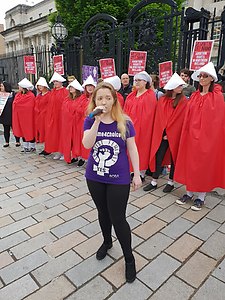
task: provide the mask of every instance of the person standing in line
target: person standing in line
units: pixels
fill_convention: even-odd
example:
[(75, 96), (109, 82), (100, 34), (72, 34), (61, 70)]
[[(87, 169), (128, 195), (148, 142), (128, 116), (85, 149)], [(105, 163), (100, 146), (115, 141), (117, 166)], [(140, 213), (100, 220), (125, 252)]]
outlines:
[(46, 114), (45, 135), (45, 146), (44, 151), (50, 154), (51, 153), (55, 152), (53, 159), (59, 159), (63, 160), (63, 155), (59, 151), (59, 143), (61, 131), (61, 112), (62, 104), (68, 94), (68, 90), (63, 86), (63, 82), (67, 80), (55, 71), (49, 83), (53, 82), (54, 87), (51, 91), (48, 105)]
[(23, 149), (21, 152), (27, 153), (30, 152), (36, 152), (35, 143), (34, 115), (35, 96), (32, 91), (34, 87), (32, 83), (26, 78), (25, 78), (18, 83), (19, 89), (18, 93), (17, 93), (13, 102), (13, 121), (12, 125), (14, 135), (18, 137), (22, 137), (23, 141)]
[(129, 118), (123, 114), (114, 89), (111, 84), (103, 82), (96, 87), (91, 101), (88, 108), (88, 112), (94, 112), (100, 109), (100, 113), (93, 118), (89, 117), (85, 118), (83, 143), (86, 148), (92, 148), (88, 161), (85, 174), (89, 190), (97, 208), (99, 221), (102, 233), (104, 239), (103, 243), (96, 253), (96, 258), (100, 260), (104, 259), (108, 251), (112, 246), (112, 240), (111, 231), (113, 226), (123, 252), (125, 260), (125, 276), (127, 282), (133, 282), (136, 277), (136, 273), (135, 260), (132, 252), (131, 241), (131, 232), (130, 227), (126, 219), (126, 211), (130, 188), (130, 170), (127, 152), (128, 151), (134, 170), (133, 186), (134, 190), (140, 187), (141, 183), (139, 169), (139, 159), (134, 137), (135, 133), (133, 125)]
[(187, 102), (186, 98), (182, 92), (185, 83), (177, 73), (174, 73), (173, 75), (167, 83), (164, 88), (166, 92), (165, 96), (161, 97), (157, 103), (151, 147), (149, 164), (150, 170), (153, 172), (152, 177), (152, 181), (142, 189), (146, 191), (156, 190), (157, 186), (157, 181), (161, 172), (163, 165), (171, 165), (168, 183), (164, 188), (162, 192), (169, 193), (174, 189), (174, 185), (173, 178), (180, 138)]
[[(15, 96), (15, 94), (12, 90), (11, 85), (5, 81), (4, 81), (0, 83), (0, 92), (6, 93), (10, 93), (4, 108), (1, 115), (0, 116), (0, 123), (3, 124), (4, 133), (5, 143), (3, 146), (4, 148), (9, 147), (10, 133), (10, 129), (12, 126), (12, 107)], [(16, 141), (15, 146), (18, 147), (20, 146), (20, 138), (15, 136)]]
[(200, 211), (204, 205), (206, 193), (217, 187), (225, 188), (225, 145), (224, 141), (225, 135), (225, 107), (220, 85), (215, 84), (217, 77), (213, 63), (210, 62), (192, 74), (192, 79), (199, 82), (199, 88), (191, 97), (188, 103), (180, 141), (174, 178), (179, 183), (186, 185), (186, 193), (180, 199), (176, 200), (177, 204), (182, 205), (193, 199), (194, 193), (197, 193), (197, 197), (191, 207), (193, 211)]
[(128, 74), (124, 73), (121, 76), (121, 85), (122, 85), (120, 89), (118, 91), (123, 97), (124, 98), (124, 102), (125, 102), (127, 97), (132, 91), (132, 84), (131, 86)]
[(83, 125), (83, 114), (82, 101), (81, 96), (84, 89), (82, 87), (78, 81), (75, 80), (69, 84), (67, 88), (69, 90), (69, 94), (66, 98), (62, 105), (61, 128), (60, 144), (59, 149), (61, 154), (62, 153), (65, 161), (69, 164), (72, 163), (77, 162), (79, 157), (81, 156), (81, 149), (82, 137), (81, 133)]
[(182, 69), (180, 72), (180, 77), (185, 81), (186, 85), (183, 89), (183, 94), (189, 99), (192, 93), (196, 91), (195, 87), (192, 85), (190, 85), (190, 80), (191, 72), (187, 69)]
[[(36, 142), (40, 143), (44, 143), (45, 141), (45, 134), (46, 114), (49, 101), (50, 97), (50, 94), (49, 87), (44, 77), (40, 77), (36, 84), (36, 88), (38, 92), (38, 95), (36, 96), (35, 103), (35, 136)], [(41, 155), (49, 155), (49, 153), (48, 153), (43, 150), (38, 154)]]
[(152, 74), (150, 75), (152, 80), (151, 88), (155, 93), (157, 101), (158, 100), (165, 94), (163, 92), (159, 90), (159, 76), (154, 74)]
[(124, 110), (126, 114), (130, 117), (134, 125), (136, 133), (135, 140), (137, 145), (140, 161), (140, 168), (141, 178), (144, 182), (144, 176), (149, 164), (150, 149), (151, 145), (153, 128), (155, 113), (157, 102), (156, 97), (154, 91), (150, 89), (151, 82), (151, 78), (147, 72), (143, 71), (135, 75), (134, 79), (136, 90), (128, 95), (125, 103)]

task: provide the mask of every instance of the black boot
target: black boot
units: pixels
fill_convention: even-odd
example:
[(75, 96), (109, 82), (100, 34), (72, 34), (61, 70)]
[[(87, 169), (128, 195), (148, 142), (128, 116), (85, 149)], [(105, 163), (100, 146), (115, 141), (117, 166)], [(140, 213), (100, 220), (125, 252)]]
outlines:
[(136, 272), (135, 259), (132, 260), (134, 261), (127, 263), (126, 261), (125, 266), (125, 272), (126, 282), (131, 283), (136, 279)]
[(108, 250), (112, 248), (112, 243), (103, 243), (98, 250), (96, 254), (96, 256), (97, 260), (101, 260), (105, 258), (106, 255)]

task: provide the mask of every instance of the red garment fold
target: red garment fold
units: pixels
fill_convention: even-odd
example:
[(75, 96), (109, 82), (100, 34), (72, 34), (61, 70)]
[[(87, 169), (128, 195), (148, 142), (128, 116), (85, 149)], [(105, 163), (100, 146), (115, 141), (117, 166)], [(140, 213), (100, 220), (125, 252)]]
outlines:
[(206, 94), (202, 96), (199, 91), (193, 93), (188, 103), (182, 131), (177, 160), (174, 179), (178, 182), (186, 185), (186, 189), (189, 191), (198, 192), (208, 192), (217, 187), (225, 188), (225, 105), (223, 95), (222, 95), (220, 86), (215, 85), (214, 91)]
[(140, 170), (147, 170), (149, 163), (150, 150), (152, 139), (152, 134), (154, 121), (155, 111), (157, 103), (155, 94), (152, 90), (148, 90), (140, 96), (136, 98), (137, 91), (130, 93), (127, 97), (125, 102), (124, 109), (125, 113), (130, 117), (134, 125), (135, 131), (136, 132), (135, 139), (139, 155), (140, 166)]
[(30, 91), (29, 91), (25, 94), (23, 94), (19, 92), (16, 94), (13, 104), (13, 115), (12, 122), (13, 134), (18, 137), (24, 137), (26, 141), (30, 141), (34, 139), (35, 134), (34, 129), (34, 112), (35, 98), (34, 94)]
[(49, 103), (47, 108), (46, 117), (45, 138), (45, 151), (50, 153), (53, 152), (58, 152), (59, 150), (59, 144), (61, 132), (61, 112), (62, 104), (68, 94), (68, 90), (63, 87), (59, 89), (54, 89), (50, 92)]
[(116, 93), (117, 95), (117, 97), (122, 109), (123, 109), (124, 105), (124, 99), (122, 95), (118, 92)]
[(46, 114), (50, 96), (50, 92), (48, 91), (46, 94), (42, 95), (43, 94), (39, 94), (36, 96), (35, 103), (35, 138), (37, 142), (43, 143), (45, 140), (45, 130), (46, 118)]
[(167, 165), (171, 163), (171, 157), (170, 155), (171, 153), (174, 164), (176, 164), (178, 150), (182, 128), (183, 123), (186, 109), (186, 106), (188, 102), (186, 97), (184, 95), (181, 99), (175, 109), (173, 106), (173, 102), (174, 100), (168, 97), (164, 96), (158, 100), (156, 111), (152, 138), (152, 142), (150, 156), (150, 161), (149, 166), (151, 171), (154, 172), (156, 167), (156, 154), (160, 146), (163, 135), (165, 129), (169, 145), (169, 150), (165, 156), (162, 165)]
[(87, 94), (84, 94), (80, 97), (82, 97), (82, 103), (83, 113), (83, 117), (81, 129), (81, 155), (80, 155), (83, 159), (87, 160), (89, 156), (91, 149), (87, 149), (83, 146), (82, 141), (84, 132), (83, 127), (84, 121), (87, 115), (87, 111), (88, 105), (90, 101), (90, 99), (85, 95)]

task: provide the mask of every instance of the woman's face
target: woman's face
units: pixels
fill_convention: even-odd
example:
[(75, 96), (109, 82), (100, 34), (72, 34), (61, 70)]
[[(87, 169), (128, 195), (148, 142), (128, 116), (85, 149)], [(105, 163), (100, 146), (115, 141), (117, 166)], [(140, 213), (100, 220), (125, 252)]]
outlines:
[(208, 88), (213, 80), (214, 80), (213, 77), (206, 73), (202, 72), (201, 72), (198, 77), (199, 77), (199, 82), (202, 87), (207, 87), (208, 85)]
[(37, 87), (40, 92), (46, 91), (44, 90), (47, 88), (41, 85), (38, 85)]
[(56, 81), (57, 80), (53, 81), (54, 87), (54, 88), (58, 89), (62, 87), (62, 82)]
[(105, 110), (105, 113), (107, 113), (111, 112), (114, 102), (113, 96), (110, 90), (111, 89), (106, 88), (102, 88), (97, 91), (96, 96), (95, 102), (96, 106), (104, 106)]
[(174, 89), (173, 90), (174, 94), (180, 94), (181, 93), (183, 89), (183, 85), (180, 85)]
[(69, 88), (69, 92), (73, 94), (76, 94), (76, 89), (74, 87), (70, 86)]
[(95, 87), (92, 85), (86, 85), (85, 88), (88, 94), (93, 94)]
[(137, 90), (142, 90), (146, 88), (146, 86), (147, 82), (143, 80), (139, 79), (136, 79), (135, 82), (135, 86)]
[(23, 90), (24, 89), (20, 86), (18, 86), (19, 91), (22, 92)]
[(1, 92), (5, 92), (5, 88), (3, 84), (1, 82), (0, 86), (0, 90)]

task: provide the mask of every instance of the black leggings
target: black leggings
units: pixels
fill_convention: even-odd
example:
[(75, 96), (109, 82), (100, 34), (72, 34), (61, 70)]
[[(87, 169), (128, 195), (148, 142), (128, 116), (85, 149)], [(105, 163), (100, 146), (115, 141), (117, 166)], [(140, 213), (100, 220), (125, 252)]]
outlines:
[[(153, 173), (152, 178), (157, 179), (158, 179), (160, 174), (161, 174), (162, 168), (162, 163), (167, 150), (169, 147), (169, 145), (168, 140), (166, 140), (162, 139), (159, 149), (157, 150), (156, 157), (156, 171)], [(169, 179), (173, 180), (174, 175), (174, 171), (175, 169), (172, 157), (171, 155), (171, 166), (170, 170)]]
[[(4, 136), (6, 144), (7, 143), (9, 143), (10, 135), (10, 131), (11, 125), (4, 125), (3, 123), (4, 132)], [(17, 143), (21, 142), (20, 141), (20, 138), (19, 137), (15, 137)]]
[(126, 261), (131, 261), (133, 256), (132, 254), (131, 241), (131, 232), (130, 227), (126, 219), (126, 212), (127, 204), (129, 196), (130, 188), (130, 184), (126, 185), (107, 184), (93, 181), (87, 179), (87, 184), (91, 195), (96, 206), (98, 211), (98, 217), (104, 240), (104, 243), (111, 243), (112, 239), (111, 235), (112, 225), (113, 225), (115, 232), (120, 244)]

